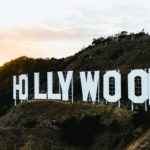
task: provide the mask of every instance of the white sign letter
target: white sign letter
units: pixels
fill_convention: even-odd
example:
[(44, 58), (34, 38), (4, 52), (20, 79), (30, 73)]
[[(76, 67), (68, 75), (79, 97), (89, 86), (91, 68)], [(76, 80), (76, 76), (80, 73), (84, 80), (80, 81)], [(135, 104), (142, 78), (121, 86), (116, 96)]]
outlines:
[(39, 93), (40, 86), (39, 83), (39, 73), (34, 73), (34, 99), (46, 99), (46, 94), (42, 93)]
[(109, 102), (116, 102), (120, 100), (121, 96), (121, 77), (120, 73), (114, 70), (113, 71), (109, 71), (104, 74), (103, 89), (104, 98)]
[(53, 73), (51, 72), (47, 72), (47, 76), (48, 86), (47, 90), (48, 88), (48, 99), (61, 99), (61, 94), (60, 93), (58, 94), (54, 94), (53, 91)]
[(100, 71), (95, 71), (94, 74), (94, 81), (92, 77), (91, 71), (88, 71), (87, 75), (87, 79), (86, 76), (85, 72), (80, 72), (80, 76), (81, 84), (82, 89), (83, 101), (87, 101), (89, 94), (90, 94), (92, 101), (95, 102), (96, 100), (97, 90), (98, 92), (99, 81)]
[(68, 96), (70, 84), (73, 77), (73, 71), (68, 71), (67, 74), (66, 79), (64, 79), (63, 72), (59, 71), (58, 73), (59, 81), (61, 86), (62, 92), (62, 100), (68, 101), (69, 100), (69, 96)]
[[(27, 100), (28, 98), (28, 76), (25, 74), (21, 74), (23, 75), (19, 75), (19, 82), (17, 85), (16, 80), (16, 76), (13, 76), (13, 99), (16, 100), (16, 92), (18, 89), (19, 93), (19, 99), (22, 100)], [(24, 91), (23, 88), (23, 81), (24, 83)]]
[(147, 100), (149, 96), (148, 89), (148, 73), (145, 71), (141, 69), (139, 69), (131, 71), (128, 75), (128, 98), (134, 103), (143, 103)]

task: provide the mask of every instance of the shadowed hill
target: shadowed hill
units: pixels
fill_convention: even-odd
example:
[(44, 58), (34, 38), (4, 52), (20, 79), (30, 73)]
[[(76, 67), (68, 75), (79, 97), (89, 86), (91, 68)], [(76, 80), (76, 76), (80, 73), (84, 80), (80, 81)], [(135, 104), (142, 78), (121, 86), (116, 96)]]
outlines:
[(0, 134), (3, 136), (0, 136), (0, 149), (4, 149), (10, 147), (10, 149), (14, 148), (21, 150), (31, 149), (40, 150), (52, 149), (59, 150), (68, 149), (72, 150), (83, 149), (111, 149), (122, 149), (126, 144), (134, 135), (134, 125), (132, 124), (134, 113), (130, 111), (122, 109), (114, 108), (111, 106), (102, 104), (96, 105), (89, 104), (85, 103), (76, 103), (72, 104), (59, 101), (35, 101), (17, 105), (16, 107), (11, 108), (9, 112), (4, 116), (0, 118)]
[(127, 150), (149, 150), (150, 148), (150, 130), (147, 131), (140, 136), (140, 137), (130, 144), (127, 148)]
[(148, 150), (148, 142), (150, 138), (148, 129), (149, 129), (150, 118), (150, 114), (142, 111), (140, 113), (132, 112), (128, 110), (111, 106), (110, 105), (100, 104), (94, 105), (96, 104), (83, 103), (77, 102), (73, 104), (60, 101), (31, 101), (33, 102), (24, 103), (11, 108), (8, 113), (0, 118), (0, 150), (8, 149), (15, 150), (57, 150), (67, 150), (65, 149), (74, 150), (95, 150), (99, 149), (110, 150), (131, 150), (138, 149), (136, 145), (136, 139), (139, 138), (138, 147), (142, 149), (142, 144), (145, 138), (141, 137), (146, 134), (146, 146), (145, 150)]

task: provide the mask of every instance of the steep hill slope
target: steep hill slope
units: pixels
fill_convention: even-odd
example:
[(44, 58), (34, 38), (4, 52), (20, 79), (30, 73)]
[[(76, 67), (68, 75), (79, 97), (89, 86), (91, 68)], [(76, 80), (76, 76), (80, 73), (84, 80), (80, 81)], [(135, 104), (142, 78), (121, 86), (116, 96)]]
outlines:
[(138, 131), (133, 121), (135, 116), (133, 112), (119, 108), (113, 108), (112, 106), (108, 105), (101, 104), (97, 105), (84, 103), (76, 103), (72, 104), (59, 101), (35, 101), (17, 105), (17, 106), (10, 109), (8, 113), (4, 116), (0, 118), (0, 150), (9, 149), (14, 150), (12, 149), (25, 150), (29, 149), (36, 150), (50, 150), (48, 149), (63, 150), (69, 149), (71, 150), (84, 149), (88, 150), (103, 149), (107, 150), (114, 149), (118, 150), (122, 149), (132, 140), (137, 137), (143, 132), (144, 128), (142, 128)]
[(149, 150), (150, 148), (150, 129), (144, 133), (137, 139), (134, 140), (136, 141), (131, 142), (127, 148), (126, 150)]
[(145, 145), (145, 150), (149, 150), (149, 142), (150, 138), (149, 133), (150, 113), (142, 111), (137, 113), (138, 112), (132, 112), (128, 110), (107, 105), (103, 104), (97, 104), (83, 103), (77, 102), (73, 104), (54, 100), (56, 101), (34, 101), (17, 105), (16, 107), (12, 107), (6, 114), (0, 118), (0, 150), (8, 149), (13, 150), (67, 150), (107, 150), (135, 150), (133, 149), (140, 150)]

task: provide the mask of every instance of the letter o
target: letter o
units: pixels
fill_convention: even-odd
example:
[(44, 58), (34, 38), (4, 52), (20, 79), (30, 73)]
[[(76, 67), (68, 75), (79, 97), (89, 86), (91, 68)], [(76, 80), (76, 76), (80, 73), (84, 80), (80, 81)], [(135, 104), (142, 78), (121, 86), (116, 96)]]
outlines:
[[(121, 96), (121, 77), (120, 73), (114, 70), (113, 71), (109, 71), (104, 74), (103, 88), (104, 98), (109, 102), (118, 102), (116, 101), (120, 100)], [(112, 95), (110, 92), (110, 79), (111, 77), (114, 81), (114, 91)]]
[[(148, 87), (148, 81), (149, 81), (148, 77), (148, 73), (145, 71), (141, 69), (139, 69), (131, 71), (128, 75), (128, 98), (134, 103), (143, 103), (149, 98)], [(141, 79), (141, 93), (138, 97), (135, 93), (135, 87), (136, 89), (135, 85), (136, 87), (135, 83), (135, 79), (136, 77), (140, 77)]]

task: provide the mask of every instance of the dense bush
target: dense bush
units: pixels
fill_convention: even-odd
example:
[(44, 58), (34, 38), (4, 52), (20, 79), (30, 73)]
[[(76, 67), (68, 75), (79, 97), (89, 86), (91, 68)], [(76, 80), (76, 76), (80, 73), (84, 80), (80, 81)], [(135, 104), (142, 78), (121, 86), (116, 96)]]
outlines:
[(60, 123), (61, 128), (60, 132), (61, 138), (60, 136), (61, 140), (62, 140), (70, 144), (72, 144), (78, 146), (89, 146), (93, 141), (94, 135), (98, 134), (103, 131), (105, 127), (104, 125), (100, 123), (100, 116), (86, 116), (79, 120), (74, 117), (70, 118), (71, 119), (65, 120), (61, 125)]

